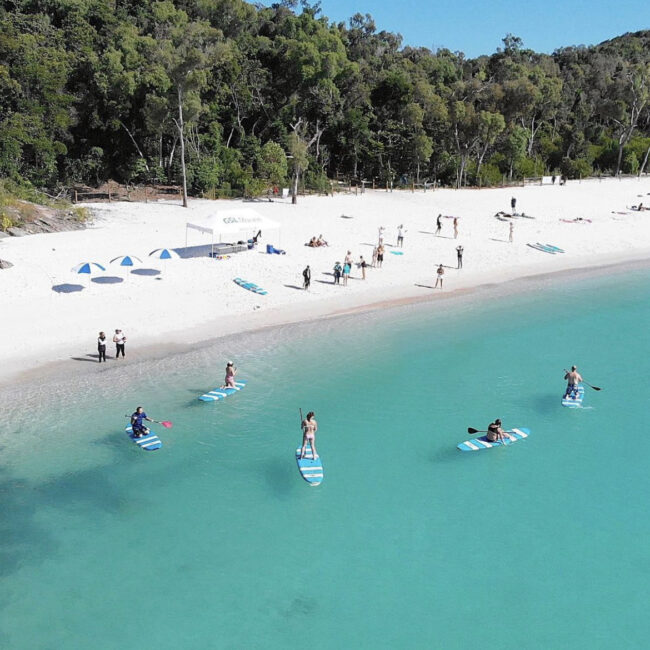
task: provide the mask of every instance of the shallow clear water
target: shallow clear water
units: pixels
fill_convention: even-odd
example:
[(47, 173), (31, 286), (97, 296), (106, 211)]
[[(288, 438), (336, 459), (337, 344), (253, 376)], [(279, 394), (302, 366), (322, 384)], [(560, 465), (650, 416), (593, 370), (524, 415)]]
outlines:
[[(485, 301), (446, 301), (270, 330), (217, 343), (202, 350), (131, 367), (129, 378), (110, 364), (95, 376), (3, 394), (0, 415), (1, 578), (0, 645), (5, 648), (399, 648), (643, 648), (650, 631), (647, 615), (650, 524), (647, 512), (649, 438), (646, 411), (649, 371), (650, 273), (643, 271), (605, 278), (524, 284), (528, 291), (508, 297), (488, 290)], [(299, 478), (293, 455), (300, 438), (298, 407), (315, 410), (321, 427), (317, 442), (326, 468), (324, 484), (313, 489)], [(494, 418), (533, 430), (529, 439), (504, 448), (467, 455), (455, 450), (469, 426), (481, 429)], [(165, 443), (161, 452), (143, 453), (123, 435), (124, 418), (139, 402), (156, 418), (174, 420), (173, 430), (157, 429)], [(234, 357), (249, 385), (243, 392), (220, 403), (203, 404), (195, 398), (220, 381), (226, 357)], [(562, 409), (562, 369), (573, 362), (602, 392), (587, 390), (584, 410)]]

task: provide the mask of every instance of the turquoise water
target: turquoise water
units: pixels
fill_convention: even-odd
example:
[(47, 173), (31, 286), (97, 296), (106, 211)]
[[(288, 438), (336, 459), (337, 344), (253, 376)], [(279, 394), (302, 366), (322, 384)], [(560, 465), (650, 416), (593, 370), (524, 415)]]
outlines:
[[(646, 412), (649, 372), (650, 272), (637, 271), (603, 278), (523, 283), (524, 292), (511, 296), (490, 289), (479, 304), (461, 299), (286, 327), (221, 341), (201, 350), (131, 367), (130, 379), (110, 364), (97, 374), (2, 394), (0, 415), (1, 564), (0, 647), (13, 649), (124, 648), (646, 648), (650, 625), (647, 617), (650, 522), (647, 513), (649, 432)], [(326, 480), (314, 489), (300, 479), (292, 456), (300, 438), (298, 407), (316, 410)], [(469, 426), (481, 429), (494, 418), (533, 430), (530, 438), (504, 448), (469, 455), (455, 450)], [(143, 453), (122, 434), (123, 416), (141, 402), (153, 417), (174, 420), (173, 430), (158, 430), (165, 443), (161, 452)], [(202, 404), (195, 397), (220, 381), (226, 357), (234, 357), (249, 385), (243, 392), (218, 404)], [(601, 392), (587, 390), (584, 410), (562, 409), (562, 369), (573, 362)]]

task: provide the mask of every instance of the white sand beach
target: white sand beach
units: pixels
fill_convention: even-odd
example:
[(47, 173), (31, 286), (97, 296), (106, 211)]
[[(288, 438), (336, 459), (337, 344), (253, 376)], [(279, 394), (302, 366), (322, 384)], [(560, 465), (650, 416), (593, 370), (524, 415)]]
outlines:
[[(551, 185), (482, 190), (376, 191), (332, 197), (301, 197), (294, 207), (289, 199), (244, 204), (281, 224), (281, 232), (263, 232), (258, 248), (219, 261), (208, 257), (160, 262), (146, 256), (155, 248), (185, 246), (185, 221), (200, 219), (220, 211), (243, 207), (240, 201), (191, 200), (188, 210), (171, 203), (130, 203), (90, 204), (95, 219), (87, 230), (0, 240), (0, 257), (14, 263), (12, 268), (0, 271), (2, 318), (0, 382), (57, 361), (74, 373), (79, 365), (74, 359), (93, 360), (98, 332), (103, 329), (110, 340), (116, 327), (127, 334), (127, 360), (142, 358), (158, 345), (192, 344), (232, 333), (365, 308), (383, 302), (438, 299), (452, 292), (539, 274), (650, 258), (650, 212), (626, 210), (626, 206), (650, 203), (650, 178), (635, 179), (570, 182), (565, 186)], [(382, 269), (368, 268), (365, 282), (355, 264), (347, 287), (333, 285), (332, 266), (350, 251), (355, 260), (371, 258), (380, 225), (385, 227), (386, 256)], [(115, 284), (98, 284), (70, 273), (73, 265), (91, 260), (107, 266), (106, 276), (123, 278)], [(135, 275), (107, 262), (126, 253), (143, 259), (142, 268), (162, 270), (161, 275)], [(508, 243), (509, 223), (494, 218), (496, 211), (510, 212), (510, 197), (517, 197), (517, 211), (535, 217), (514, 219), (514, 243)], [(443, 219), (442, 236), (434, 236), (437, 214), (459, 216), (459, 238), (453, 239), (452, 218)], [(264, 297), (244, 290), (232, 281), (239, 276), (268, 290)], [(403, 256), (393, 254), (399, 224), (405, 225)], [(537, 242), (558, 246), (567, 252), (551, 254), (526, 246)], [(310, 292), (302, 290), (302, 270), (309, 263), (313, 272)], [(322, 234), (330, 246), (312, 249), (304, 245), (312, 236)], [(436, 266), (445, 264), (444, 289), (434, 290)], [(191, 232), (188, 245), (210, 244), (209, 236)], [(464, 246), (464, 268), (457, 271), (456, 250), (457, 245)], [(52, 289), (65, 285), (82, 285), (84, 289), (64, 294)], [(268, 243), (285, 250), (287, 255), (266, 255)], [(113, 357), (114, 345), (110, 343), (107, 356)], [(583, 222), (565, 222), (579, 217)]]

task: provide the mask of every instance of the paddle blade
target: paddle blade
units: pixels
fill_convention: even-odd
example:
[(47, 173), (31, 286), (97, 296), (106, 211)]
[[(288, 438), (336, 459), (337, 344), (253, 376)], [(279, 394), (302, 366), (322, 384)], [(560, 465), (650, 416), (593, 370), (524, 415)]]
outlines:
[(590, 386), (596, 391), (600, 391), (601, 389), (600, 387), (594, 386)]
[(474, 434), (478, 432), (479, 431), (473, 428), (469, 427), (468, 426), (467, 432), (470, 434)]
[(171, 421), (162, 421), (160, 424), (166, 428), (172, 428), (173, 424)]

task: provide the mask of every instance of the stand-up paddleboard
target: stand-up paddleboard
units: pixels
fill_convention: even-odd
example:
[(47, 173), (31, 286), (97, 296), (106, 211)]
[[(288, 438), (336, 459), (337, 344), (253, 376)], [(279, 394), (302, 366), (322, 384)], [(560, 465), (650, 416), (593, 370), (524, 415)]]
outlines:
[(584, 387), (580, 384), (578, 387), (575, 397), (571, 396), (562, 398), (562, 405), (566, 407), (574, 408), (581, 407), (583, 402), (584, 396)]
[(527, 243), (527, 246), (539, 251), (548, 253), (554, 255), (556, 252), (541, 245), (537, 244), (535, 244)]
[(259, 295), (267, 295), (268, 292), (255, 284), (247, 281), (240, 278), (235, 278), (234, 282), (243, 288)]
[(141, 448), (147, 451), (159, 450), (162, 446), (162, 442), (158, 436), (152, 431), (147, 435), (142, 437), (135, 437), (131, 426), (127, 426), (125, 430), (130, 439)]
[(241, 381), (235, 381), (235, 388), (224, 388), (226, 389), (217, 388), (197, 398), (202, 401), (209, 402), (217, 401), (234, 394), (238, 392), (245, 387), (247, 382), (245, 379)]
[(512, 430), (506, 431), (504, 435), (505, 439), (492, 442), (488, 441), (486, 436), (481, 436), (481, 437), (466, 441), (457, 445), (457, 448), (462, 451), (476, 451), (511, 444), (529, 436), (530, 432), (529, 428), (513, 428)]
[(296, 449), (296, 460), (300, 474), (304, 480), (312, 486), (316, 486), (320, 484), (324, 477), (322, 464), (320, 456), (314, 461), (313, 454), (311, 445), (307, 445), (304, 458), (300, 459), (301, 451), (301, 447)]
[(565, 250), (562, 249), (554, 245), (546, 244), (544, 244), (537, 242), (538, 245), (545, 248), (557, 253), (565, 253)]

